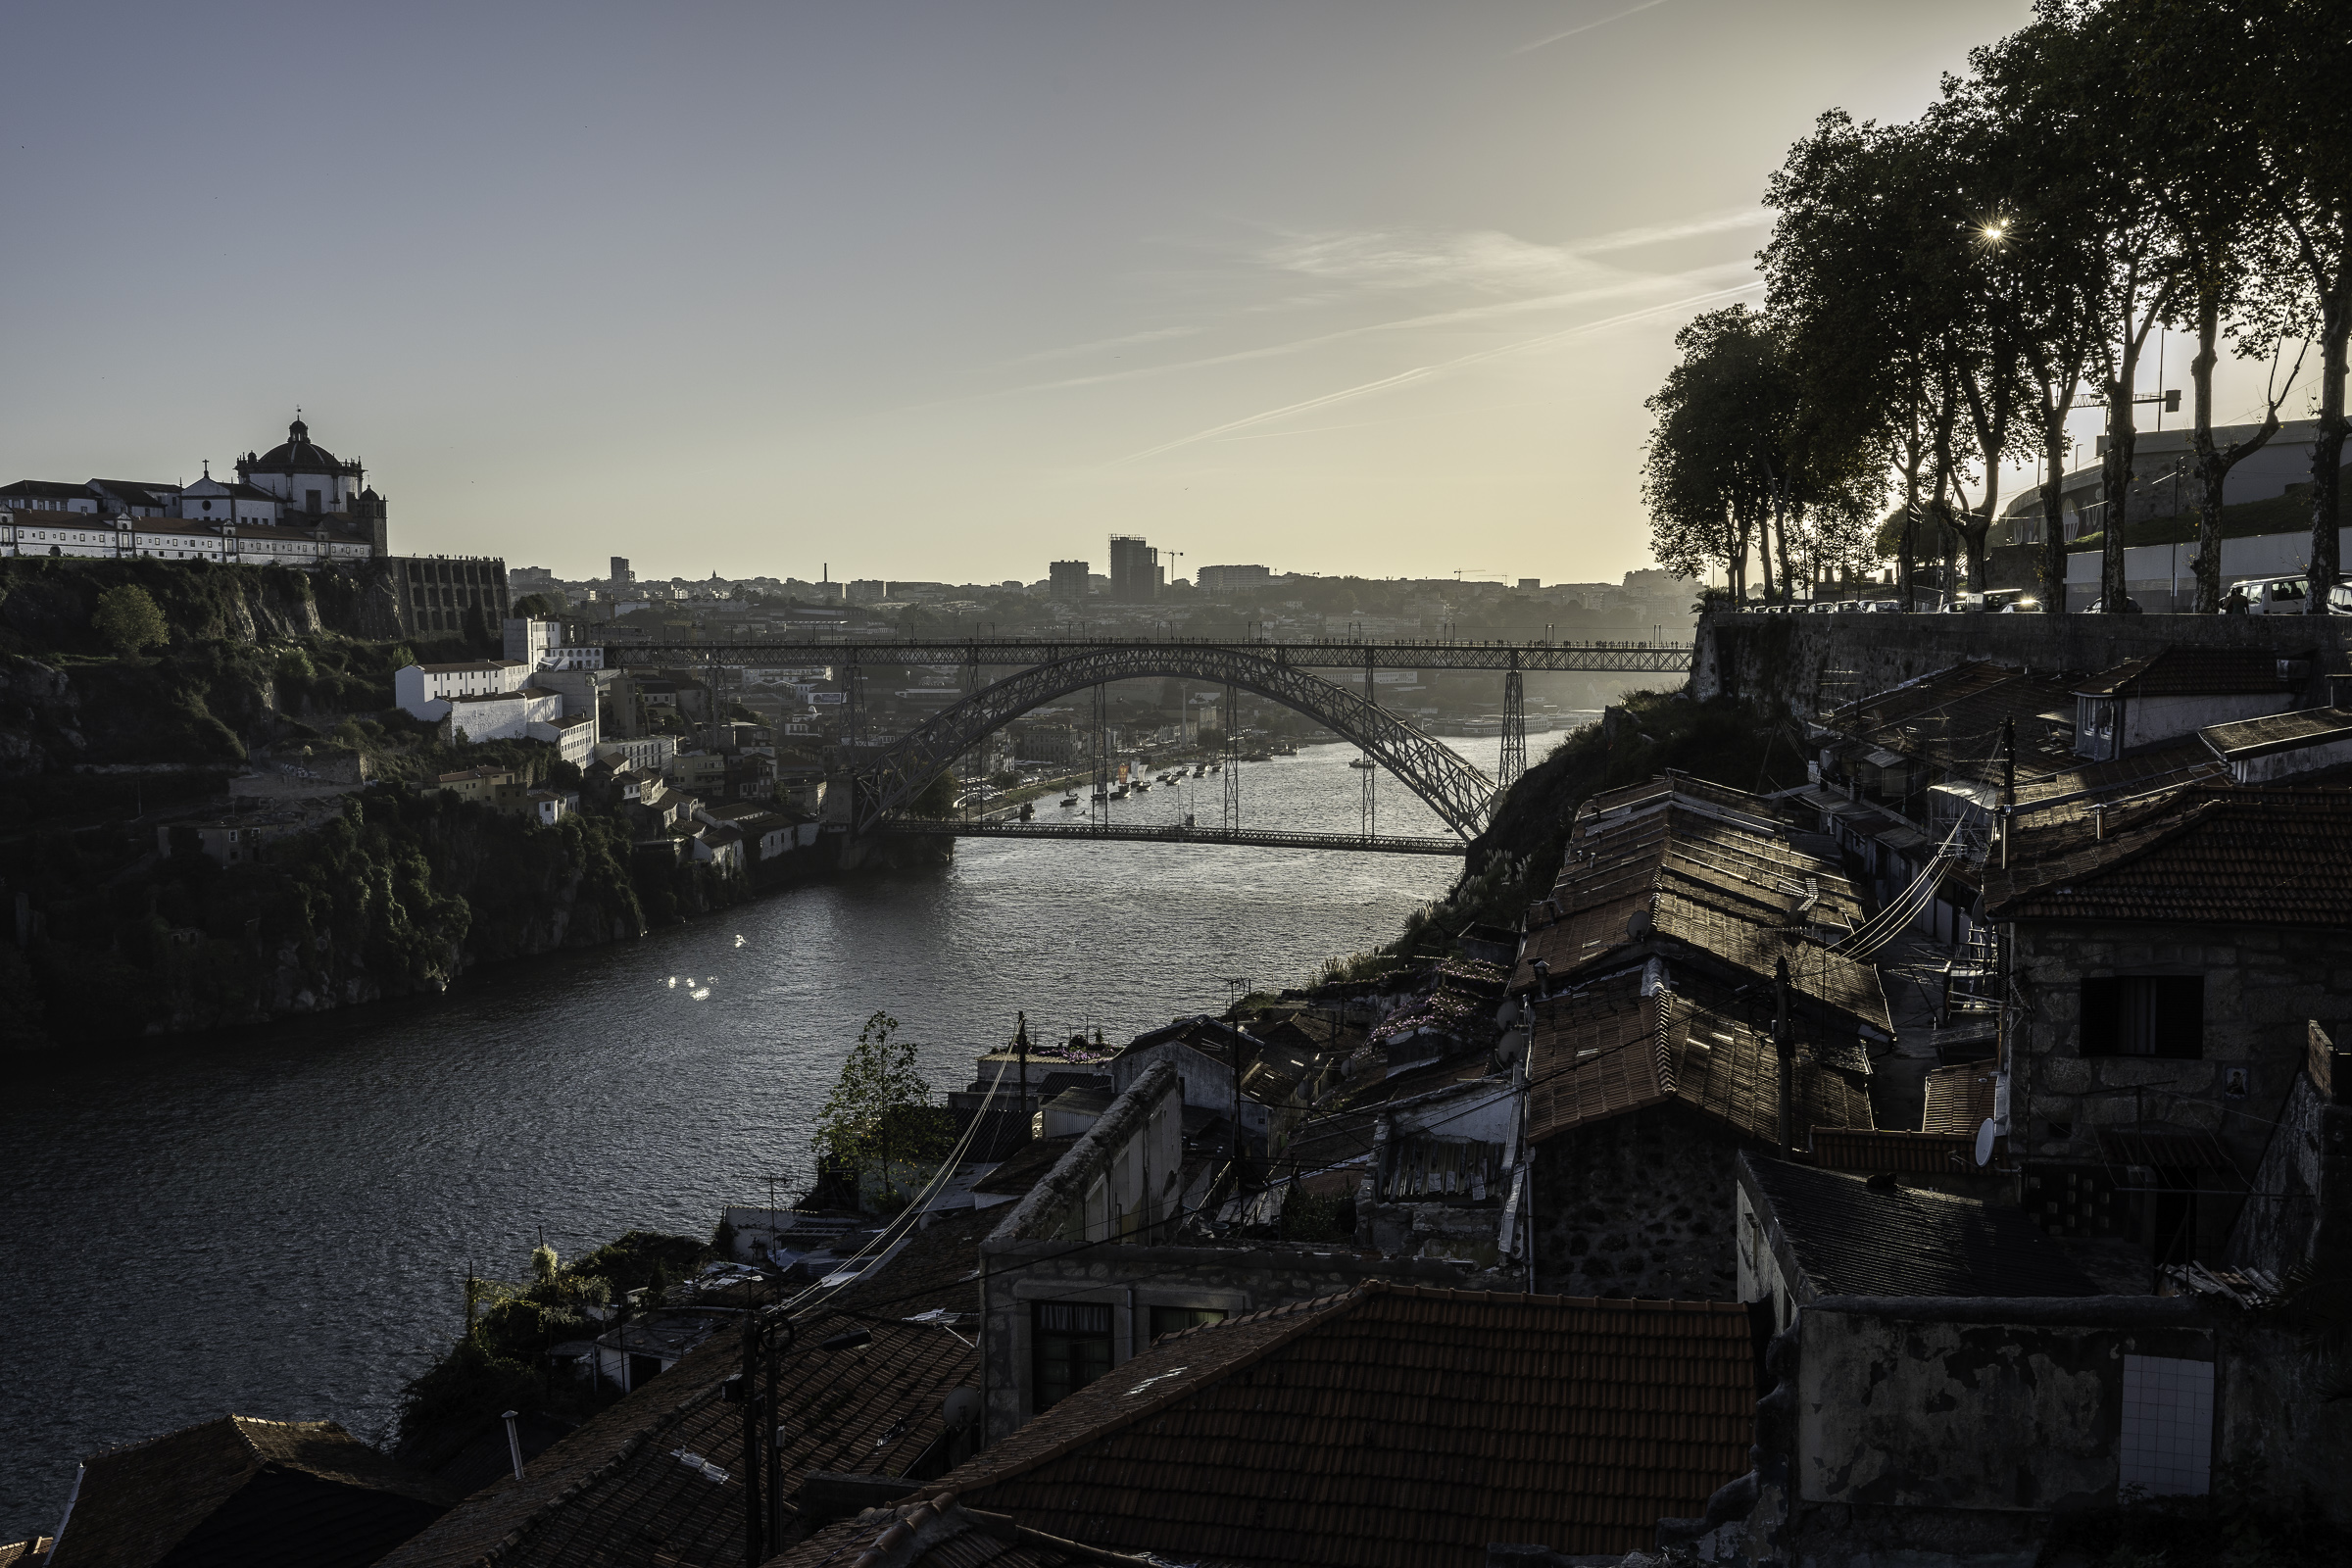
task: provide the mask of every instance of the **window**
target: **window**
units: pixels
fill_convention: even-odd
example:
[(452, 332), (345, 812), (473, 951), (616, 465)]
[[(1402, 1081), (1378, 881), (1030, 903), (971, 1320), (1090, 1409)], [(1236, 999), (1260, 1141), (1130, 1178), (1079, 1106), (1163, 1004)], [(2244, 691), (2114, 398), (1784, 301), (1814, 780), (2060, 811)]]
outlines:
[(1112, 1359), (1111, 1307), (1105, 1303), (1039, 1302), (1033, 1306), (1032, 1361), (1034, 1377), (1034, 1409), (1040, 1412), (1109, 1371)]
[(2209, 1491), (2213, 1416), (2213, 1364), (2205, 1361), (2129, 1354), (2124, 1356), (2119, 1486), (2138, 1486), (2153, 1495), (2201, 1495)]
[(2202, 1055), (2202, 976), (2162, 976), (2100, 977), (2081, 981), (2081, 1054), (2084, 1055), (2121, 1055), (2196, 1059)]
[(1150, 1332), (1152, 1341), (1203, 1324), (1222, 1322), (1228, 1314), (1221, 1309), (1154, 1305), (1150, 1308)]

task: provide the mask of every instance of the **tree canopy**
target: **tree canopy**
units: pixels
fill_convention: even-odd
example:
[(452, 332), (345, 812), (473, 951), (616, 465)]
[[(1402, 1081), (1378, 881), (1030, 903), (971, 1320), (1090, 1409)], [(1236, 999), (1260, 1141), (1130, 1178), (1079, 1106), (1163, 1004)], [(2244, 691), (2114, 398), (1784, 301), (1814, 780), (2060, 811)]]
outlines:
[[(1660, 563), (1683, 571), (1722, 568), (1735, 596), (1746, 598), (1751, 564), (1768, 598), (1870, 555), (1873, 519), (1890, 493), (1900, 499), (1887, 528), (1906, 604), (1918, 563), (1940, 557), (1982, 590), (2004, 462), (2031, 462), (2040, 504), (2020, 511), (2021, 536), (2040, 540), (2044, 609), (2063, 611), (2067, 533), (2101, 535), (2105, 604), (2122, 608), (2128, 506), (2138, 471), (2135, 408), (2150, 335), (2165, 327), (2194, 338), (2193, 480), (2203, 522), (2195, 572), (2201, 609), (2219, 604), (2220, 513), (2228, 471), (2273, 437), (2309, 347), (2317, 361), (2310, 606), (2319, 612), (2337, 568), (2335, 521), (2352, 303), (2352, 30), (2322, 0), (2039, 0), (2025, 27), (1974, 53), (1916, 122), (1883, 125), (1832, 109), (1790, 152), (1764, 193), (1776, 226), (1762, 254), (1766, 304), (1698, 317), (1676, 340), (1681, 358), (1648, 407), (1656, 420), (1643, 460), (1643, 495)], [(2262, 417), (2250, 430), (2216, 436), (2213, 369), (2224, 351), (2271, 363)], [(2104, 409), (2100, 500), (2062, 515), (2070, 411)]]
[(127, 584), (106, 590), (97, 599), (91, 622), (125, 662), (133, 660), (142, 648), (169, 642), (169, 626), (161, 610), (145, 588)]

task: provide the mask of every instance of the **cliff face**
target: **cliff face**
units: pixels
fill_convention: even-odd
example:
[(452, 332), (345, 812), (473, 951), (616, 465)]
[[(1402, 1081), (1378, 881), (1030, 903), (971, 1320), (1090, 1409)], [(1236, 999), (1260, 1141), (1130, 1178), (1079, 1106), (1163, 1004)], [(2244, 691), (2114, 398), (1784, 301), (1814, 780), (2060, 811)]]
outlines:
[(183, 836), (168, 857), (148, 854), (131, 834), (44, 834), (10, 882), (20, 895), (19, 949), (0, 946), (0, 1012), (16, 1019), (0, 1043), (38, 1045), (215, 1029), (441, 990), (475, 965), (637, 937), (646, 923), (639, 891), (660, 895), (666, 907), (690, 913), (730, 901), (740, 889), (688, 867), (628, 867), (629, 847), (617, 826), (596, 817), (570, 819), (552, 831), (476, 807), (386, 790), (348, 798), (323, 825), (266, 845), (261, 860), (222, 867), (202, 857)]

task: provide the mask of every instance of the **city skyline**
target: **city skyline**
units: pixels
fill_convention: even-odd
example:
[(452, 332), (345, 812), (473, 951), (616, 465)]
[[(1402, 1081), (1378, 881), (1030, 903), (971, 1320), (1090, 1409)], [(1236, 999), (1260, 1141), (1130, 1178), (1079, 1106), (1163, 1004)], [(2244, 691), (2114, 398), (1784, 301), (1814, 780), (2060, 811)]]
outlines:
[[(408, 551), (494, 553), (575, 576), (617, 552), (664, 573), (1004, 578), (1129, 530), (1200, 562), (1352, 562), (1368, 574), (1607, 577), (1649, 563), (1635, 479), (1642, 411), (1682, 318), (1751, 284), (1764, 177), (1825, 100), (1883, 115), (1915, 112), (1967, 48), (2024, 16), (2017, 3), (1908, 10), (1823, 2), (1765, 19), (1742, 7), (1677, 0), (1654, 6), (1526, 4), (1464, 14), (1319, 6), (1127, 15), (897, 7), (837, 16), (717, 12), (659, 21), (618, 11), (336, 15), (267, 8), (20, 11), (12, 20), (15, 202), (56, 234), (106, 234), (133, 212), (165, 244), (18, 246), (17, 342), (50, 372), (4, 394), (10, 476), (195, 478), (305, 412), (325, 447), (368, 461)], [(70, 60), (106, 57), (114, 108), (88, 117)], [(209, 108), (186, 107), (187, 81), (217, 83)]]

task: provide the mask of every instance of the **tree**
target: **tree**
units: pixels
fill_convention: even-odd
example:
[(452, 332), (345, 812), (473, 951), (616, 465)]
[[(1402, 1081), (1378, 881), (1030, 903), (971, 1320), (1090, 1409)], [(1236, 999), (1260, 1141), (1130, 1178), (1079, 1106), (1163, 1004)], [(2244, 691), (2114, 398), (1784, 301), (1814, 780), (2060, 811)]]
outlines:
[(1776, 472), (1786, 466), (1779, 422), (1793, 400), (1771, 329), (1764, 317), (1738, 305), (1697, 318), (1677, 333), (1676, 346), (1684, 356), (1646, 406), (1659, 417), (1644, 459), (1643, 498), (1652, 518), (1653, 550), (1661, 565), (1695, 576), (1710, 563), (1722, 563), (1737, 600), (1744, 600), (1748, 550), (1753, 540), (1766, 597), (1773, 596), (1772, 540)]
[(135, 585), (124, 585), (103, 591), (98, 597), (92, 618), (93, 627), (111, 644), (125, 662), (133, 662), (142, 647), (169, 643), (169, 627), (161, 611), (146, 589)]
[(840, 1078), (817, 1118), (813, 1143), (827, 1162), (861, 1176), (871, 1168), (885, 1205), (895, 1197), (897, 1176), (910, 1162), (942, 1157), (953, 1145), (953, 1123), (947, 1112), (929, 1104), (930, 1090), (915, 1064), (916, 1048), (911, 1042), (894, 1041), (900, 1023), (883, 1011), (870, 1015), (844, 1064)]
[(2348, 339), (2352, 339), (2352, 37), (2333, 0), (2236, 0), (2232, 8), (2247, 18), (2249, 50), (2260, 65), (2247, 78), (2251, 115), (2276, 211), (2284, 229), (2290, 258), (2316, 309), (2320, 354), (2318, 424), (2312, 447), (2312, 539), (2308, 567), (2307, 612), (2328, 613), (2328, 591), (2340, 569), (2338, 507), (2346, 419)]
[(909, 815), (923, 819), (942, 820), (955, 816), (959, 790), (958, 782), (952, 773), (942, 771), (906, 808)]

